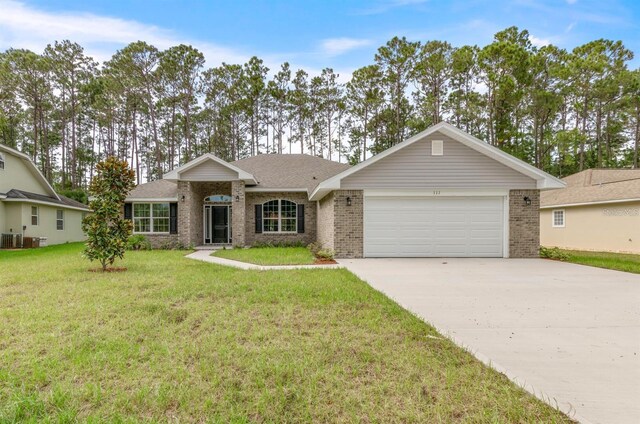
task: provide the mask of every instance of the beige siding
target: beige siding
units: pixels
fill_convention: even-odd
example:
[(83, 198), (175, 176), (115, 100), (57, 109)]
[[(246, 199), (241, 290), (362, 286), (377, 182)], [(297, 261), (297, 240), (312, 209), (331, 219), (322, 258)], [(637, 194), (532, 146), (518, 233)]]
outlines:
[(541, 227), (541, 245), (549, 247), (554, 246), (563, 248), (579, 250), (622, 252), (640, 253), (640, 202), (631, 202), (627, 203), (558, 208), (565, 210), (565, 227), (555, 229), (552, 225), (552, 209), (545, 209), (540, 211)]
[(180, 178), (181, 180), (196, 181), (230, 181), (238, 179), (238, 174), (235, 172), (211, 160), (208, 160), (195, 167), (181, 173)]
[[(21, 233), (22, 223), (22, 205), (19, 203), (4, 203), (4, 207), (5, 213), (4, 228), (3, 232), (12, 233)], [(0, 221), (0, 226), (4, 222)]]
[[(435, 133), (398, 151), (345, 178), (340, 187), (344, 189), (423, 189), (446, 188), (476, 188), (527, 189), (536, 188), (536, 181), (440, 133)], [(443, 156), (431, 156), (431, 141), (435, 140), (443, 140)]]
[(24, 160), (6, 152), (2, 151), (5, 161), (5, 165), (4, 169), (0, 169), (0, 193), (6, 193), (12, 189), (17, 189), (29, 192), (51, 196), (51, 194), (47, 189), (37, 178), (30, 169), (30, 167)]
[[(46, 237), (49, 245), (85, 240), (86, 237), (82, 231), (81, 226), (83, 212), (64, 208), (64, 230), (57, 230), (56, 223), (56, 212), (59, 208), (52, 206), (23, 203), (21, 207), (22, 224), (27, 227), (24, 233), (24, 237)], [(31, 207), (36, 205), (39, 209), (39, 216), (38, 225), (31, 225)]]

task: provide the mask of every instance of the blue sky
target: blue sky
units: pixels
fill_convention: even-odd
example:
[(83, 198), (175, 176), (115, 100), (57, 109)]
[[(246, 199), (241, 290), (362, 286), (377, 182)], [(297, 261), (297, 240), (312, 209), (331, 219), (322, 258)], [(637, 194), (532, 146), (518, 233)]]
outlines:
[[(483, 45), (490, 42), (494, 33), (511, 25), (530, 30), (533, 44), (552, 43), (568, 49), (591, 40), (601, 38), (619, 39), (640, 56), (640, 2), (616, 0), (598, 0), (440, 1), (431, 0), (315, 1), (229, 1), (109, 0), (94, 1), (68, 0), (0, 0), (0, 51), (10, 47), (22, 47), (40, 51), (50, 42), (67, 38), (80, 43), (99, 60), (106, 60), (116, 50), (131, 41), (142, 39), (162, 48), (179, 43), (190, 43), (204, 52), (210, 67), (223, 62), (241, 62), (253, 55), (261, 57), (273, 69), (286, 60), (296, 67), (302, 67), (314, 73), (327, 66), (332, 67), (344, 77), (356, 68), (371, 63), (377, 48), (395, 35), (423, 41), (434, 39), (445, 40), (455, 45), (474, 44)], [(633, 67), (640, 66), (640, 57), (631, 62)]]

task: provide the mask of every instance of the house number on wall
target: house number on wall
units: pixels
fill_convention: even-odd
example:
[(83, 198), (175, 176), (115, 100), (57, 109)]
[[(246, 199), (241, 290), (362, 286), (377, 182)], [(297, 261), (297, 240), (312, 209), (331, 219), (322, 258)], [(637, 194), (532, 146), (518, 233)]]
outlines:
[(434, 190), (433, 193), (433, 195), (439, 195), (441, 194), (440, 190)]

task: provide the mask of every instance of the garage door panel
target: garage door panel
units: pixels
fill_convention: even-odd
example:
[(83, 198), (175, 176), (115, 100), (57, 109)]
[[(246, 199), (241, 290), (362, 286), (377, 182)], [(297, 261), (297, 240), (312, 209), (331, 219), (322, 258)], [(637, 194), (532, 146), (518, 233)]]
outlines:
[(370, 257), (501, 257), (503, 253), (503, 197), (458, 197), (454, 198), (414, 197), (367, 197), (365, 203), (365, 256)]

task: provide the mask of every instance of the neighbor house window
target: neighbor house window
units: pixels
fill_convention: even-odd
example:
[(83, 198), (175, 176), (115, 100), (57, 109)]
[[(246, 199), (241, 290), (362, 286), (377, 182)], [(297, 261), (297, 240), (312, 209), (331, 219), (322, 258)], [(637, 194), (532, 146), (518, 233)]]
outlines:
[(134, 233), (169, 233), (169, 203), (133, 203), (133, 215)]
[(0, 155), (0, 169), (4, 169), (5, 167), (5, 161), (4, 156), (1, 152)]
[(36, 206), (32, 206), (31, 209), (31, 225), (36, 226), (38, 225), (39, 219), (39, 208)]
[(263, 232), (297, 232), (297, 203), (287, 200), (273, 200), (263, 204)]
[(563, 210), (553, 210), (552, 215), (552, 223), (553, 227), (565, 227), (565, 211)]
[(59, 230), (64, 230), (64, 210), (62, 210), (58, 209), (57, 211), (56, 209), (56, 229)]

